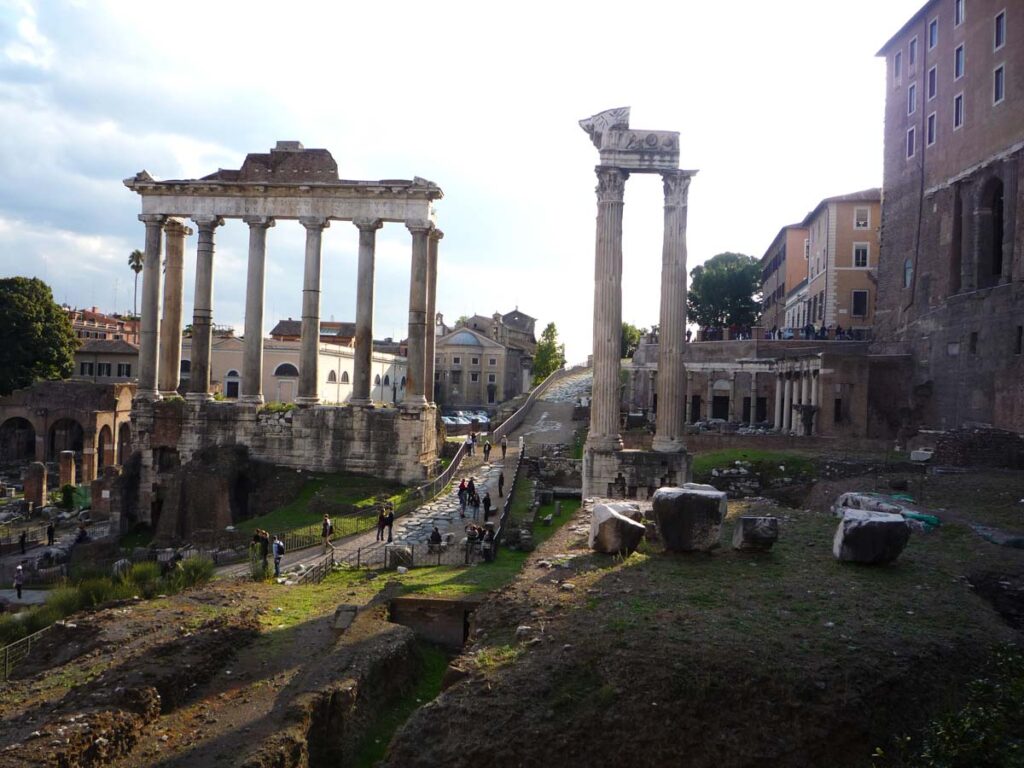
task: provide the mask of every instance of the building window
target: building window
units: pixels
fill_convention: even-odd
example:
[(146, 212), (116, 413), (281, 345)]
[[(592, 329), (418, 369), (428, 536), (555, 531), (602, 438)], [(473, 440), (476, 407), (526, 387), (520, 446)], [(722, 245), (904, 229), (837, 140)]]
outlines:
[(488, 383), (496, 383), (496, 374), (492, 373), (488, 373)]
[(937, 67), (934, 66), (929, 69), (927, 77), (927, 97), (929, 101), (935, 98), (937, 94)]
[(805, 260), (809, 259), (810, 247), (810, 243), (809, 239), (804, 239), (804, 254)]
[(299, 370), (291, 363), (283, 363), (278, 365), (274, 372), (274, 377), (299, 377)]
[(867, 207), (856, 207), (854, 213), (854, 229), (868, 229), (870, 226), (870, 209)]
[(854, 266), (858, 268), (865, 268), (868, 266), (869, 258), (869, 243), (854, 243), (853, 248)]
[(954, 130), (960, 129), (964, 121), (964, 105), (963, 94), (961, 93), (954, 96), (953, 123)]
[(957, 80), (963, 77), (965, 69), (965, 53), (963, 43), (954, 50), (954, 80)]
[(902, 52), (897, 51), (895, 54), (893, 60), (893, 78), (894, 84), (899, 84), (902, 74)]
[(1006, 12), (1002, 11), (994, 17), (994, 50), (998, 50), (1002, 48), (1006, 40)]
[(911, 158), (914, 156), (916, 147), (915, 146), (916, 132), (914, 127), (912, 127), (907, 131), (906, 152), (906, 157)]
[(343, 371), (341, 375), (341, 384), (349, 384), (350, 382), (349, 374), (347, 371)]
[(928, 49), (930, 50), (936, 47), (938, 40), (938, 19), (936, 18), (930, 21), (928, 27)]
[(911, 284), (913, 275), (913, 264), (911, 259), (907, 258), (904, 263), (903, 284), (905, 288), (909, 288)]
[(108, 362), (97, 363), (97, 376), (102, 377), (110, 377), (112, 374), (112, 364)]
[(918, 43), (917, 37), (915, 37), (910, 40), (908, 54), (908, 70), (912, 70), (916, 64)]
[(117, 373), (118, 377), (126, 378), (131, 376), (131, 363), (118, 363), (117, 368)]
[(969, 340), (969, 351), (972, 355), (977, 353), (978, 333), (975, 331), (970, 333)]
[(496, 367), (497, 363), (497, 358), (492, 357), (490, 358), (489, 359), (489, 366), (492, 367)]
[(337, 375), (335, 371), (331, 370), (328, 374), (327, 379), (327, 383), (337, 383)]
[(909, 85), (907, 93), (907, 114), (912, 115), (916, 110), (916, 84), (913, 83)]
[(450, 375), (451, 377), (451, 382), (453, 387), (457, 387), (461, 385), (461, 371), (451, 371)]
[(927, 146), (931, 146), (935, 143), (936, 137), (936, 114), (934, 112), (928, 115), (926, 129), (926, 142)]
[(964, 0), (954, 0), (954, 27), (960, 26), (964, 20)]
[(93, 376), (94, 364), (90, 362), (91, 363), (82, 362), (80, 365), (80, 375), (85, 376)]
[(472, 357), (471, 360), (471, 364), (474, 365), (478, 365), (479, 363), (479, 358), (477, 357)]
[(1001, 103), (1005, 97), (1005, 72), (1004, 65), (1000, 65), (994, 70), (993, 81), (993, 105)]
[(454, 356), (453, 359), (453, 365), (460, 365), (461, 363), (461, 357), (459, 356)]
[(473, 382), (478, 382), (479, 380), (479, 373), (475, 372), (471, 372), (470, 377), (470, 381)]
[(854, 290), (852, 293), (852, 307), (851, 314), (855, 317), (866, 317), (868, 312), (868, 291), (864, 290)]

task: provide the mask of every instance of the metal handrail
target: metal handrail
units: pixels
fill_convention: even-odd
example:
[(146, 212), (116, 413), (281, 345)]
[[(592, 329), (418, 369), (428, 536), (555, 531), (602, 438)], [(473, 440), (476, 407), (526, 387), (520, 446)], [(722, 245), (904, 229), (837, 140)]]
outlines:
[(40, 639), (43, 635), (51, 630), (54, 625), (52, 624), (40, 630), (8, 645), (0, 649), (0, 668), (2, 672), (4, 681), (9, 680), (10, 674), (16, 664), (28, 657), (31, 652), (32, 644)]

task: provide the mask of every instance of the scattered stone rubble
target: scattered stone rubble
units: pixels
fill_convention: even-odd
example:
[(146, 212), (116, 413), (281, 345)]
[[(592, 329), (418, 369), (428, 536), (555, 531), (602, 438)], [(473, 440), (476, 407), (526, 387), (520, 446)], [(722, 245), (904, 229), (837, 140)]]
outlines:
[(589, 547), (598, 552), (623, 556), (631, 554), (644, 538), (647, 530), (643, 522), (643, 515), (638, 506), (630, 503), (599, 503), (594, 506), (588, 538)]
[(892, 563), (901, 553), (910, 539), (910, 527), (902, 515), (866, 510), (847, 508), (837, 528), (833, 543), (833, 554), (839, 561), (878, 565)]

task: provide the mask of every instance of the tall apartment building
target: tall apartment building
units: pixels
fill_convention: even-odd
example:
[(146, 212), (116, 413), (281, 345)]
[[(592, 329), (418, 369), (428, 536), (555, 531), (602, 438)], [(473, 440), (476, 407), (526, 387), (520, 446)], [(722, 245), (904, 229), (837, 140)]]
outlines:
[(907, 405), (917, 423), (944, 428), (983, 423), (1024, 432), (1024, 275), (1021, 179), (1024, 167), (1024, 6), (1004, 0), (933, 0), (925, 4), (877, 53), (887, 59), (883, 205), (876, 352), (909, 353), (913, 361), (913, 393)]
[(807, 257), (808, 237), (807, 230), (798, 223), (782, 227), (761, 259), (762, 279), (762, 309), (760, 325), (766, 329), (787, 327), (785, 308), (787, 293), (807, 278)]

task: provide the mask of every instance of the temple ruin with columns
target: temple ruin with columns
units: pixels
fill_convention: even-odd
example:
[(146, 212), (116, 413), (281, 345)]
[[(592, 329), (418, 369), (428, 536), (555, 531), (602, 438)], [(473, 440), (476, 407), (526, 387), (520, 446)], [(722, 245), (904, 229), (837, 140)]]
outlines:
[[(433, 337), (426, 320), (434, 316), (438, 243), (443, 235), (435, 224), (434, 202), (444, 195), (437, 185), (424, 179), (371, 181), (340, 180), (336, 162), (326, 149), (305, 149), (299, 142), (281, 141), (270, 152), (248, 154), (239, 170), (221, 170), (200, 179), (157, 181), (144, 170), (124, 183), (141, 197), (145, 238), (138, 387), (133, 405), (134, 447), (141, 454), (139, 519), (147, 521), (151, 510), (159, 510), (160, 476), (189, 461), (198, 450), (214, 446), (245, 445), (253, 458), (315, 471), (356, 471), (409, 483), (425, 479), (438, 465), (437, 411), (432, 398)], [(279, 222), (297, 221), (306, 231), (297, 409), (287, 421), (260, 412), (263, 396), (264, 293), (269, 231)], [(332, 221), (353, 223), (359, 238), (354, 376), (351, 401), (343, 406), (322, 406), (317, 395), (322, 240)], [(403, 224), (411, 234), (411, 269), (408, 328), (408, 360), (405, 395), (398, 407), (377, 407), (370, 398), (376, 232), (386, 223)], [(235, 220), (249, 226), (243, 365), (238, 403), (215, 401), (209, 387), (216, 229)], [(180, 369), (185, 241), (193, 232), (197, 232), (190, 377), (185, 401), (167, 396), (176, 394)], [(166, 275), (160, 267), (166, 254)]]

